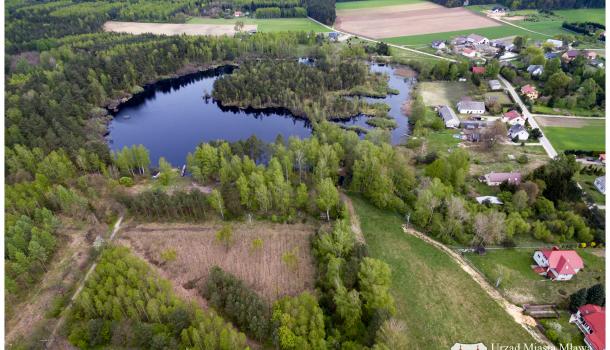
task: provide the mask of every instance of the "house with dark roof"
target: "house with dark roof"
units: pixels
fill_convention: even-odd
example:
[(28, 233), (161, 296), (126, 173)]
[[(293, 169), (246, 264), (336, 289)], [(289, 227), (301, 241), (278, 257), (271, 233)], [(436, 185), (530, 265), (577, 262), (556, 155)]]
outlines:
[(570, 317), (570, 323), (576, 324), (584, 336), (584, 340), (590, 350), (605, 350), (605, 333), (606, 329), (605, 324), (605, 307), (592, 304), (587, 304), (578, 308), (578, 311)]
[(558, 57), (558, 54), (554, 52), (549, 52), (544, 54), (545, 59), (552, 59)]
[(529, 138), (529, 134), (523, 125), (517, 124), (513, 124), (508, 131), (508, 137), (512, 140), (525, 141)]
[(570, 62), (580, 55), (580, 52), (576, 50), (568, 50), (561, 56), (564, 61), (566, 62)]
[(552, 280), (562, 281), (569, 280), (584, 267), (583, 261), (575, 250), (561, 250), (555, 246), (552, 249), (547, 249), (537, 250), (534, 254), (533, 258), (537, 265), (536, 272), (547, 277)]
[(544, 71), (544, 67), (541, 65), (531, 65), (527, 67), (528, 74), (529, 72), (531, 76), (541, 76)]

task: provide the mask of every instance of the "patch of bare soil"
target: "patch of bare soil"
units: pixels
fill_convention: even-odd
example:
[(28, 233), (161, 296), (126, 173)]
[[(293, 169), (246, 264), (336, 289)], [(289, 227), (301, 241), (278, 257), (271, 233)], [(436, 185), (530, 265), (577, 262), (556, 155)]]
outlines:
[[(216, 265), (240, 278), (269, 302), (286, 295), (295, 295), (305, 290), (313, 290), (315, 269), (313, 259), (310, 252), (310, 237), (315, 231), (313, 226), (302, 224), (278, 224), (255, 222), (251, 224), (245, 223), (232, 224), (233, 234), (232, 243), (228, 249), (216, 239), (216, 234), (222, 227), (222, 223), (188, 224), (143, 224), (125, 229), (119, 238), (119, 243), (130, 246), (133, 252), (144, 258), (157, 267), (163, 277), (172, 281), (178, 294), (191, 299), (197, 292), (190, 289), (206, 280), (210, 268)], [(172, 261), (165, 261), (161, 254), (176, 251), (176, 259)], [(296, 256), (296, 263), (287, 263), (283, 257), (292, 255)], [(262, 240), (262, 248), (255, 248), (252, 241), (258, 238)]]
[(354, 233), (357, 241), (361, 243), (366, 244), (365, 239), (361, 229), (359, 218), (354, 208), (350, 197), (345, 194), (346, 193), (341, 192), (341, 196), (342, 200), (346, 203), (348, 210), (350, 218), (351, 229)]
[(543, 117), (537, 116), (535, 118), (538, 123), (541, 127), (555, 127), (575, 128), (579, 128), (587, 126), (591, 123), (589, 120), (582, 118), (557, 117)]
[(436, 247), (450, 256), (465, 272), (471, 276), (476, 283), (480, 285), (482, 289), (508, 313), (512, 316), (514, 320), (518, 323), (539, 343), (547, 345), (551, 349), (555, 349), (554, 345), (542, 334), (537, 330), (535, 319), (528, 315), (524, 315), (521, 308), (513, 304), (503, 297), (501, 293), (496, 289), (476, 270), (460, 255), (448, 247), (422, 233), (403, 226), (403, 231), (408, 234), (412, 235)]
[[(160, 35), (205, 35), (218, 36), (227, 35), (232, 36), (236, 32), (233, 24), (186, 24), (164, 23), (151, 23), (129, 22), (108, 21), (104, 25), (104, 30), (110, 32), (115, 32), (135, 34), (141, 34), (150, 33)], [(243, 31), (256, 30), (258, 25), (252, 25), (248, 24), (243, 27)]]
[(426, 2), (427, 3), (391, 6), (369, 9), (342, 10), (337, 12), (336, 28), (349, 33), (356, 34), (375, 39), (454, 31), (499, 26), (501, 23), (463, 8), (449, 8)]

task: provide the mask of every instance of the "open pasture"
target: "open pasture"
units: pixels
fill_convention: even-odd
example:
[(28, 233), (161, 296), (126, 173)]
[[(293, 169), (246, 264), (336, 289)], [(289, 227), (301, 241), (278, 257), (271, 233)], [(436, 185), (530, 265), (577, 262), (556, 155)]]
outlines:
[(605, 149), (605, 120), (595, 119), (555, 117), (536, 117), (543, 131), (554, 147), (560, 152), (566, 150), (571, 150), (600, 151)]
[(372, 257), (382, 260), (389, 264), (392, 270), (392, 283), (391, 292), (395, 300), (397, 309), (395, 317), (404, 320), (408, 326), (404, 332), (409, 340), (409, 349), (448, 349), (457, 342), (468, 343), (483, 342), (487, 344), (495, 343), (514, 344), (522, 342), (530, 343), (534, 341), (530, 335), (459, 266), (446, 253), (418, 238), (407, 234), (401, 228), (405, 218), (397, 214), (376, 208), (358, 196), (352, 198)]
[[(329, 32), (329, 31), (326, 27), (322, 26), (307, 18), (288, 18), (266, 19), (240, 18), (225, 19), (219, 18), (218, 19), (203, 17), (195, 17), (186, 22), (190, 25), (198, 24), (213, 25), (224, 25), (234, 27), (236, 22), (243, 22), (247, 27), (253, 25), (258, 31), (263, 32), (297, 31)], [(248, 30), (245, 27), (244, 30)]]
[(452, 31), (501, 26), (500, 23), (462, 8), (447, 8), (430, 2), (423, 2), (413, 4), (377, 7), (377, 8), (338, 10), (335, 25), (337, 29), (362, 36), (376, 39), (436, 33), (440, 31)]
[[(254, 222), (253, 224), (237, 223), (232, 225), (233, 235), (232, 242), (228, 248), (216, 239), (216, 234), (222, 227), (222, 223), (186, 224), (143, 224), (127, 228), (121, 235), (122, 243), (131, 247), (133, 251), (158, 267), (164, 276), (180, 287), (205, 281), (211, 267), (216, 265), (238, 277), (260, 295), (270, 302), (285, 295), (295, 295), (305, 290), (313, 289), (315, 271), (310, 251), (310, 237), (314, 232), (314, 227), (303, 224), (277, 224)], [(287, 254), (296, 258), (291, 258), (288, 265), (283, 257)], [(257, 239), (262, 240), (260, 247), (252, 242)]]

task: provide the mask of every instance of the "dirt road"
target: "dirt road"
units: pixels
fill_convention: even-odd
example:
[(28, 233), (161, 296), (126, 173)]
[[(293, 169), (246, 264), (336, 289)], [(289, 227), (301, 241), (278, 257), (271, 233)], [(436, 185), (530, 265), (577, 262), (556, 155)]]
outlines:
[(346, 204), (349, 212), (351, 228), (355, 235), (357, 241), (361, 243), (366, 243), (361, 228), (359, 218), (355, 210), (352, 202), (350, 197), (345, 194), (346, 193), (341, 192), (341, 198)]
[(465, 261), (463, 257), (448, 247), (440, 243), (420, 232), (407, 228), (403, 225), (403, 231), (408, 234), (415, 236), (434, 246), (448, 254), (463, 270), (471, 276), (476, 283), (480, 285), (485, 292), (512, 316), (514, 320), (518, 323), (539, 343), (548, 346), (548, 349), (557, 349), (552, 343), (536, 329), (536, 321), (531, 317), (523, 314), (521, 308), (511, 303), (502, 296), (499, 291), (492, 286), (478, 271), (473, 268)]

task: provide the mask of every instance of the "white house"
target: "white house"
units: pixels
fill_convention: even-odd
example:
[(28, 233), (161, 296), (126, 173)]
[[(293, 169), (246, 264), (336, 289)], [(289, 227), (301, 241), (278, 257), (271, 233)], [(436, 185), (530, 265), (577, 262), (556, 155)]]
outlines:
[(479, 45), (484, 44), (488, 45), (489, 43), (489, 39), (485, 37), (473, 33), (473, 34), (468, 35), (466, 38), (467, 41), (473, 44), (477, 44)]
[(437, 40), (432, 42), (431, 47), (435, 49), (443, 49), (447, 46), (446, 45), (444, 41)]
[(556, 246), (551, 249), (545, 249), (536, 251), (533, 256), (534, 260), (538, 266), (535, 271), (542, 275), (544, 275), (552, 280), (569, 280), (584, 267), (584, 263), (578, 254), (573, 250), (560, 250)]
[(438, 111), (438, 112), (440, 116), (443, 120), (446, 128), (455, 128), (459, 127), (460, 123), (460, 121), (454, 112), (450, 107), (446, 106), (441, 106)]
[(526, 119), (520, 113), (515, 110), (511, 110), (511, 111), (504, 113), (501, 119), (502, 122), (507, 123), (512, 126), (517, 124), (521, 125), (525, 125)]
[(587, 304), (578, 308), (577, 312), (571, 316), (569, 322), (576, 324), (582, 333), (583, 333), (585, 342), (590, 350), (605, 350), (605, 333), (606, 329), (605, 324), (605, 307), (592, 304)]
[(516, 139), (520, 141), (524, 141), (528, 139), (529, 138), (529, 134), (523, 125), (517, 124), (516, 124), (512, 126), (511, 127), (508, 132), (508, 137), (512, 140)]
[(461, 101), (457, 103), (457, 108), (459, 113), (462, 114), (484, 114), (485, 112), (485, 103), (483, 102), (471, 101)]
[(595, 179), (594, 184), (598, 191), (605, 195), (605, 175)]

